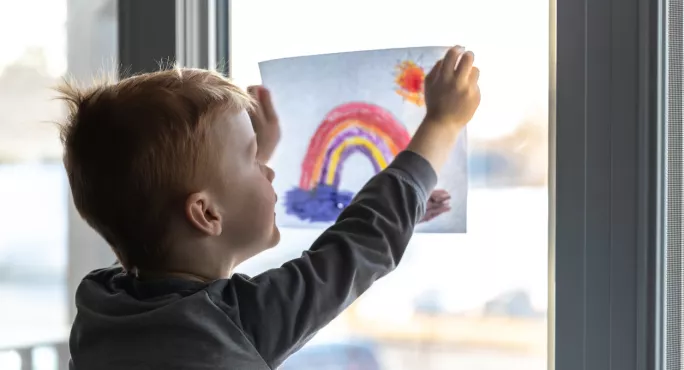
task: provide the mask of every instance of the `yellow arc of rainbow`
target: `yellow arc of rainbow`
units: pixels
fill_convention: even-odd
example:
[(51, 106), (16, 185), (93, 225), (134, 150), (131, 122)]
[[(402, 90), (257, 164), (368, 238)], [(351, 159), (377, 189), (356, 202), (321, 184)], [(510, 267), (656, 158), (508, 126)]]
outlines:
[[(341, 133), (348, 128), (357, 127), (378, 137), (387, 145), (391, 153), (396, 156), (400, 150), (389, 136), (378, 128), (374, 126), (369, 125), (362, 121), (350, 119), (336, 126), (327, 136), (325, 140), (330, 143)], [(321, 179), (323, 164), (325, 160), (325, 156), (321, 156), (316, 159), (313, 169), (310, 186), (315, 187)], [(384, 159), (383, 162), (377, 162), (380, 163), (387, 163)], [(330, 178), (330, 172), (326, 177)], [(386, 165), (380, 167), (385, 169)]]
[(388, 164), (382, 153), (373, 142), (365, 138), (359, 137), (352, 137), (343, 141), (343, 143), (336, 148), (332, 153), (328, 172), (325, 180), (327, 185), (332, 185), (334, 182), (336, 173), (337, 173), (342, 153), (350, 146), (360, 146), (367, 149), (380, 168), (386, 168)]

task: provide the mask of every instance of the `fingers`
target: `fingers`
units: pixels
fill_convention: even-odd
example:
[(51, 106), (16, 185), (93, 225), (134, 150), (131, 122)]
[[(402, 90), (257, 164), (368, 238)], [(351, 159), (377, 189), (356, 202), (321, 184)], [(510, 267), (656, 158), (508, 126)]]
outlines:
[(451, 207), (447, 205), (437, 207), (428, 209), (425, 214), (423, 218), (422, 217), (421, 222), (426, 222), (431, 220), (442, 214), (447, 212), (451, 210)]
[(440, 203), (446, 202), (447, 201), (451, 198), (450, 194), (445, 190), (441, 189), (437, 189), (432, 192), (429, 199), (429, 202)]
[(249, 86), (247, 89), (248, 94), (253, 98), (256, 103), (256, 106), (254, 107), (254, 111), (261, 110), (261, 105), (259, 97), (259, 86)]
[(256, 85), (252, 85), (252, 86), (247, 87), (247, 91), (252, 97), (253, 98), (258, 101), (259, 100), (259, 96), (258, 91), (260, 87), (261, 86)]
[(247, 89), (248, 93), (256, 100), (257, 104), (254, 110), (253, 114), (256, 118), (260, 119), (262, 124), (268, 124), (277, 123), (277, 117), (271, 96), (270, 91), (262, 86), (249, 86)]
[(262, 105), (259, 100), (258, 86), (248, 86), (247, 91), (252, 97), (256, 102), (255, 106), (248, 112), (252, 122), (252, 124), (256, 131), (257, 126), (263, 125), (266, 121), (265, 115), (263, 110)]
[(447, 51), (442, 68), (442, 73), (449, 73), (453, 74), (459, 60), (462, 56), (464, 52), (464, 48), (460, 46), (454, 46)]
[(439, 59), (433, 67), (428, 74), (425, 79), (428, 82), (434, 81), (434, 79), (438, 77), (443, 63), (443, 59)]
[(431, 220), (438, 216), (451, 210), (451, 208), (449, 204), (449, 200), (451, 197), (447, 191), (442, 189), (437, 189), (432, 192), (428, 201), (427, 206), (426, 212), (424, 216), (421, 220), (421, 222), (426, 222)]
[[(479, 78), (479, 69), (473, 67), (474, 59), (474, 55), (472, 51), (466, 51), (462, 46), (456, 46), (449, 49), (447, 52), (441, 67), (441, 73), (453, 73), (460, 82), (472, 81), (477, 82)], [(432, 74), (434, 70), (430, 72)]]
[(470, 74), (470, 82), (476, 84), (479, 80), (480, 72), (479, 68), (475, 67), (472, 67)]
[(470, 77), (473, 66), (474, 60), (474, 55), (471, 51), (467, 51), (462, 55), (461, 59), (456, 68), (455, 77), (461, 82), (466, 82)]
[(258, 90), (259, 102), (265, 118), (268, 123), (276, 123), (278, 119), (275, 110), (272, 100), (271, 95), (269, 90), (261, 86)]

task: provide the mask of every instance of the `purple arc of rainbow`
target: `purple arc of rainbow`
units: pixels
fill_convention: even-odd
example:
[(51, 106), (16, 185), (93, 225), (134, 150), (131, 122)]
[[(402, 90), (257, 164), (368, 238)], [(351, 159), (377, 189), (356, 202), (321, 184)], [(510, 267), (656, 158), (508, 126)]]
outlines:
[[(367, 140), (373, 144), (379, 151), (386, 160), (394, 156), (385, 142), (377, 136), (360, 127), (353, 126), (347, 129), (333, 140), (327, 148), (323, 164), (321, 176), (321, 182), (338, 188), (342, 171), (347, 158), (356, 153), (362, 154), (367, 158), (374, 158), (372, 150), (363, 145), (352, 144), (345, 147), (340, 154), (334, 174), (334, 179), (331, 184), (327, 180), (332, 159), (335, 151), (351, 139), (362, 138)], [(375, 160), (371, 160), (375, 173), (382, 170), (380, 164)]]

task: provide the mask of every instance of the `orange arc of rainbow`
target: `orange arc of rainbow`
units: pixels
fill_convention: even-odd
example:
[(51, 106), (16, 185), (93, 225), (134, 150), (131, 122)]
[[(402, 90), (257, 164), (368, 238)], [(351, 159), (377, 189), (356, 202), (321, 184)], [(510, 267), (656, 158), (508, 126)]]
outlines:
[[(367, 124), (362, 121), (350, 119), (336, 126), (327, 136), (325, 140), (327, 142), (332, 142), (332, 140), (345, 130), (351, 127), (359, 127), (381, 138), (386, 144), (393, 155), (396, 156), (400, 150), (387, 134), (382, 131), (378, 128)], [(317, 186), (321, 176), (322, 176), (322, 167), (325, 159), (324, 156), (320, 156), (316, 160), (313, 168), (310, 185), (313, 187)]]

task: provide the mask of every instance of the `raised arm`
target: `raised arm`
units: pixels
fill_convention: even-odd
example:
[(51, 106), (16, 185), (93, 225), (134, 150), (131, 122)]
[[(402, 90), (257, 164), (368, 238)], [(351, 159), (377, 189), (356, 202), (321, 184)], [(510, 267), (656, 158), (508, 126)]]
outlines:
[(461, 78), (461, 74), (472, 72), (472, 54), (464, 54), (459, 69), (454, 69), (463, 52), (460, 48), (454, 48), (433, 68), (426, 81), (427, 117), (414, 137), (407, 151), (401, 152), (388, 167), (370, 180), (341, 214), (336, 223), (325, 231), (301, 257), (253, 278), (236, 275), (221, 289), (223, 308), (271, 367), (276, 368), (291, 354), (298, 349), (370, 287), (372, 283), (395, 268), (403, 255), (416, 225), (425, 213), (426, 203), (437, 181), (435, 170), (443, 166), (463, 126), (470, 120), (479, 102), (479, 91), (476, 78)]
[(240, 276), (233, 276), (222, 299), (229, 306), (235, 307), (236, 312), (233, 318), (269, 365), (275, 368), (350, 304), (375, 281), (395, 268), (402, 256), (413, 232), (413, 228), (424, 213), (428, 194), (436, 183), (436, 175), (428, 162), (413, 152), (402, 152), (389, 167), (371, 179), (342, 213), (336, 223), (325, 231), (301, 257), (251, 279)]

